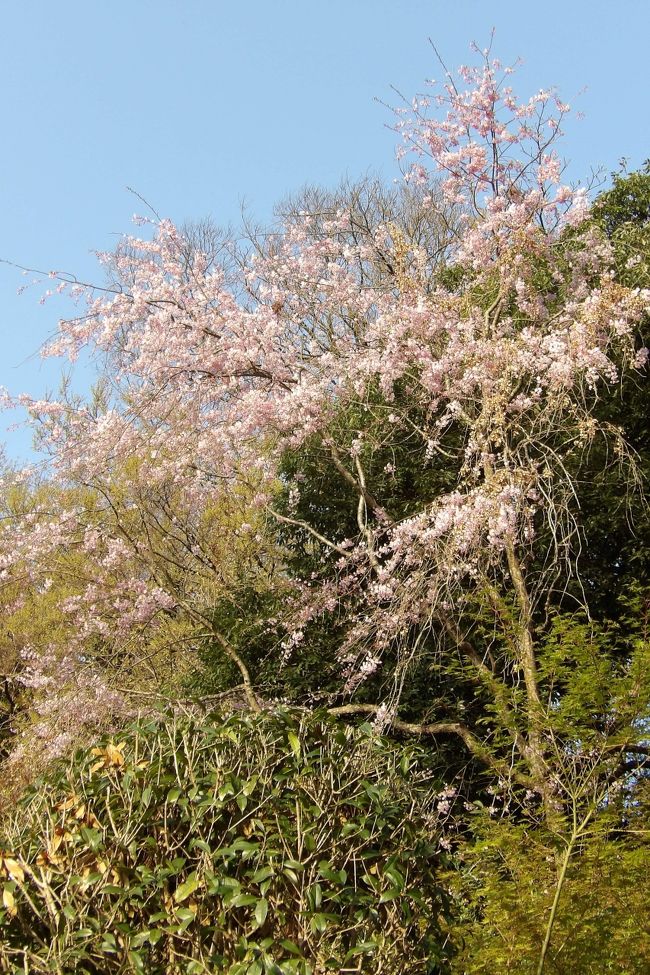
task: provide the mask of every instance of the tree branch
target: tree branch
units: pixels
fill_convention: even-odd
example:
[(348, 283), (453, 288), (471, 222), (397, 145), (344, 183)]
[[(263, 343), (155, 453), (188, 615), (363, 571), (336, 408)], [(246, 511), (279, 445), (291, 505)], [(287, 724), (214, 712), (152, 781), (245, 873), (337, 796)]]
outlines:
[[(528, 787), (532, 786), (532, 779), (528, 776), (518, 772), (490, 752), (489, 748), (475, 736), (469, 728), (459, 722), (447, 722), (417, 723), (405, 721), (395, 717), (389, 717), (390, 727), (399, 732), (420, 736), (453, 735), (460, 737), (472, 755), (503, 778), (515, 780), (518, 784)], [(336, 717), (351, 716), (360, 714), (377, 715), (382, 709), (380, 705), (370, 704), (350, 704), (327, 709), (328, 713)]]
[(347, 550), (328, 539), (311, 526), (309, 523), (301, 519), (291, 518), (281, 514), (268, 506), (269, 513), (280, 522), (303, 528), (320, 542), (335, 551), (344, 556), (348, 555)]
[(342, 476), (356, 491), (360, 491), (367, 506), (377, 515), (379, 519), (391, 525), (394, 524), (393, 520), (379, 503), (372, 493), (368, 489), (365, 483), (365, 477), (362, 483), (346, 468), (335, 445), (331, 444), (330, 451), (334, 464), (336, 468)]

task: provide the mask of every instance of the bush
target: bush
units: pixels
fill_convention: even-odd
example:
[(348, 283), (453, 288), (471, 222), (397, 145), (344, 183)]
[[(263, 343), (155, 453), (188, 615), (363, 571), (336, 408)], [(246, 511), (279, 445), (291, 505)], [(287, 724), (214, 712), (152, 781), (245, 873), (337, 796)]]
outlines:
[(6, 972), (109, 973), (226, 973), (233, 975), (317, 975), (328, 972), (437, 973), (448, 971), (438, 923), (444, 914), (444, 895), (437, 877), (441, 860), (431, 784), (425, 773), (413, 774), (420, 753), (379, 738), (367, 727), (343, 729), (326, 716), (286, 711), (255, 717), (236, 715), (223, 720), (168, 716), (135, 724), (119, 741), (108, 740), (73, 759), (31, 790), (1, 836), (0, 962)]
[[(560, 836), (502, 819), (488, 820), (488, 813), (474, 819), (475, 843), (466, 845), (460, 853), (460, 870), (450, 874), (450, 886), (458, 898), (449, 935), (457, 946), (452, 969), (455, 975), (490, 975), (497, 972), (536, 975), (549, 916), (557, 887), (559, 871), (566, 847)], [(650, 896), (647, 832), (647, 783), (643, 783), (632, 806), (625, 802), (629, 825), (616, 830), (614, 822), (595, 822), (570, 861), (558, 905), (555, 924), (543, 973), (552, 975), (646, 975), (650, 970), (650, 928), (647, 908)]]

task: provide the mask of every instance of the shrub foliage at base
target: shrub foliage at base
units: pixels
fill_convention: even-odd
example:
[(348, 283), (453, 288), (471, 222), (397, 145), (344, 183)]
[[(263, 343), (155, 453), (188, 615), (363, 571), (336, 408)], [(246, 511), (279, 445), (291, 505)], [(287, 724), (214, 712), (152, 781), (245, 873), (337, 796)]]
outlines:
[(211, 720), (173, 717), (134, 725), (128, 733), (79, 755), (29, 794), (1, 838), (0, 968), (6, 972), (109, 973), (227, 973), (231, 975), (317, 975), (331, 971), (435, 973), (446, 971), (438, 924), (445, 902), (437, 877), (440, 858), (430, 785), (412, 774), (418, 753), (380, 739), (367, 728), (345, 730), (326, 717), (284, 712), (255, 718), (241, 716)]

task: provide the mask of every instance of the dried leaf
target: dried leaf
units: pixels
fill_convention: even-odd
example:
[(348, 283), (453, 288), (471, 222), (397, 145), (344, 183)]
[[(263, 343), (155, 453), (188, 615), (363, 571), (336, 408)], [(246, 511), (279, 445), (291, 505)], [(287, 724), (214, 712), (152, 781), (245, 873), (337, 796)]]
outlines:
[(117, 745), (110, 743), (104, 749), (96, 747), (91, 750), (90, 754), (99, 758), (100, 761), (91, 766), (91, 773), (101, 769), (118, 768), (124, 765), (125, 760), (123, 754), (126, 743), (122, 742)]
[(17, 882), (22, 884), (25, 878), (25, 874), (23, 869), (19, 862), (14, 858), (10, 856), (3, 856), (0, 862), (2, 868), (9, 878)]
[(65, 812), (71, 809), (79, 802), (79, 798), (76, 794), (72, 794), (69, 798), (58, 803), (54, 807), (55, 810), (59, 812)]
[(124, 743), (120, 743), (117, 747), (112, 744), (107, 745), (105, 754), (108, 761), (112, 766), (119, 767), (123, 765), (125, 761), (124, 757), (122, 753), (124, 749)]
[(51, 853), (46, 850), (42, 850), (37, 856), (36, 861), (36, 865), (43, 868), (53, 867), (57, 867), (64, 862), (64, 857)]
[(3, 890), (2, 898), (4, 907), (6, 908), (10, 916), (15, 916), (17, 913), (17, 909), (15, 905), (15, 899), (12, 892), (6, 887)]

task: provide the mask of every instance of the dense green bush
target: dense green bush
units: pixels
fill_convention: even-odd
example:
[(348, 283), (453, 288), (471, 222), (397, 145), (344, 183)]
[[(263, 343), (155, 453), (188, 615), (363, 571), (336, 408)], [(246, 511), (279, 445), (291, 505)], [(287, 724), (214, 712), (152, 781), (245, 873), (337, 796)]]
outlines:
[(438, 924), (444, 913), (444, 896), (438, 878), (441, 858), (432, 782), (418, 770), (419, 752), (381, 739), (368, 728), (343, 729), (326, 716), (284, 711), (255, 718), (237, 715), (222, 720), (170, 717), (138, 723), (118, 739), (81, 753), (30, 792), (1, 836), (0, 968), (6, 972), (109, 973), (228, 973), (234, 975), (319, 975), (326, 972), (441, 973), (447, 970)]
[[(456, 899), (450, 933), (458, 951), (452, 962), (454, 975), (538, 975), (540, 954), (572, 827), (568, 823), (565, 835), (491, 816), (485, 811), (473, 818), (474, 842), (460, 850), (460, 869), (450, 873), (449, 882)], [(633, 807), (623, 801), (629, 824), (620, 827), (613, 809), (594, 822), (582, 836), (568, 864), (544, 971), (548, 975), (644, 975), (650, 971), (650, 921), (647, 908), (650, 897), (650, 884), (647, 833), (648, 809), (648, 782), (636, 794)]]

